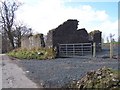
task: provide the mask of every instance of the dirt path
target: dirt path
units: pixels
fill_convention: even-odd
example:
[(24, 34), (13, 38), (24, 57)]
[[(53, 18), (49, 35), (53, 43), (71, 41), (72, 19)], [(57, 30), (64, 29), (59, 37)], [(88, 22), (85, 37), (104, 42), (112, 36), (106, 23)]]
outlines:
[(2, 88), (40, 88), (38, 86), (25, 76), (25, 72), (19, 67), (15, 64), (13, 63), (12, 62), (7, 56), (7, 55), (0, 55), (1, 56), (2, 56), (2, 64), (0, 64), (0, 69), (2, 66)]

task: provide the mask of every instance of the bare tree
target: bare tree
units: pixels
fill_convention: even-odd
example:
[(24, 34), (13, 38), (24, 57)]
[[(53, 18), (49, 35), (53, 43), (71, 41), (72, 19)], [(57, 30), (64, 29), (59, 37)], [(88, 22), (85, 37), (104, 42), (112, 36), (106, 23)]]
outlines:
[(107, 43), (109, 43), (109, 38), (107, 36), (106, 40), (107, 38)]
[(114, 34), (109, 33), (111, 34), (109, 34), (110, 40), (112, 43), (114, 40), (114, 38), (112, 38), (116, 35)]
[(15, 17), (15, 13), (18, 9), (21, 4), (20, 3), (16, 1), (11, 2), (8, 0), (4, 0), (6, 1), (0, 2), (0, 19), (1, 17), (0, 22), (1, 23), (5, 33), (7, 33), (7, 35), (11, 44), (11, 45), (14, 50), (15, 47), (14, 42), (13, 29), (12, 30), (14, 23)]
[(32, 29), (27, 27), (26, 25), (20, 24), (19, 25), (15, 25), (14, 38), (16, 40), (14, 40), (16, 47), (21, 47), (21, 38), (26, 35), (28, 36), (32, 34)]

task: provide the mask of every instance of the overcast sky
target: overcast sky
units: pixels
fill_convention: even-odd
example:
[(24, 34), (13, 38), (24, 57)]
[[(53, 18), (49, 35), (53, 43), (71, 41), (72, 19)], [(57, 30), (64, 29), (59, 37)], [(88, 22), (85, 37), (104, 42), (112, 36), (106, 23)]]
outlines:
[[(48, 31), (55, 28), (59, 25), (63, 23), (65, 21), (69, 19), (76, 19), (80, 22), (79, 23), (78, 29), (83, 28), (87, 28), (85, 29), (89, 32), (95, 30), (99, 30), (103, 32), (102, 34), (105, 39), (110, 33), (115, 34), (115, 38), (117, 38), (118, 34), (118, 0), (114, 0), (114, 2), (113, 2), (110, 0), (106, 0), (106, 3), (105, 0), (100, 2), (94, 2), (99, 0), (92, 0), (92, 2), (88, 0), (87, 0), (83, 2), (80, 2), (84, 0), (18, 0), (24, 3), (19, 9), (17, 12), (17, 16), (16, 14), (17, 19), (28, 25), (33, 29), (35, 33), (40, 33), (47, 34)], [(112, 2), (107, 2), (110, 1)]]

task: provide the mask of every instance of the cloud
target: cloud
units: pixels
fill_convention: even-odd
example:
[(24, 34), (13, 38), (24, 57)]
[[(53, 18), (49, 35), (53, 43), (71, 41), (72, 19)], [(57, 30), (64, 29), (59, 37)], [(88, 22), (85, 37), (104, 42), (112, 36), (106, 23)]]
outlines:
[(88, 5), (81, 5), (77, 7), (74, 7), (74, 8), (70, 6), (68, 7), (66, 7), (63, 0), (40, 0), (34, 5), (35, 4), (31, 5), (27, 4), (27, 3), (22, 6), (17, 13), (17, 18), (18, 20), (22, 20), (34, 29), (35, 33), (36, 32), (47, 34), (48, 31), (52, 29), (57, 27), (57, 26), (61, 24), (68, 19), (77, 19), (79, 21), (79, 25), (78, 28), (85, 28), (89, 31), (88, 32), (92, 31), (96, 29), (102, 30), (103, 33), (107, 35), (110, 33), (114, 33), (116, 34), (118, 30), (117, 28), (117, 24), (118, 24), (117, 20), (115, 21), (110, 21), (110, 17), (105, 10), (95, 10), (92, 6)]
[(119, 2), (119, 0), (65, 0), (63, 1), (70, 2)]

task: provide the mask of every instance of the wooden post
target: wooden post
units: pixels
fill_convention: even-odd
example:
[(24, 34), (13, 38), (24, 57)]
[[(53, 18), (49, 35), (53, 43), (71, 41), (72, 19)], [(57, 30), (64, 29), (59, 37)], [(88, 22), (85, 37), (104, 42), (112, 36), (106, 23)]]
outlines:
[(111, 41), (110, 46), (110, 59), (112, 59), (113, 53), (113, 45)]
[(96, 43), (94, 41), (93, 46), (93, 57), (97, 56), (96, 55)]
[(58, 48), (59, 48), (58, 52), (58, 56), (60, 56), (60, 52), (61, 48), (60, 50), (60, 44), (58, 42)]

